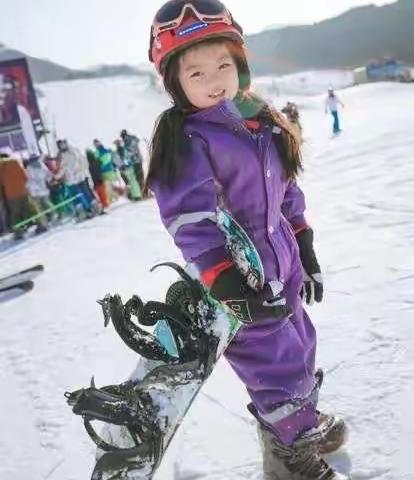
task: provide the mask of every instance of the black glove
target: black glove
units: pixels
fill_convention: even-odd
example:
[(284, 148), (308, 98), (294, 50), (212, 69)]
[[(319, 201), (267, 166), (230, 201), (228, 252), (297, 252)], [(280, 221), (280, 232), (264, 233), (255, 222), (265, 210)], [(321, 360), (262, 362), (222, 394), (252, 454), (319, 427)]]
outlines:
[(246, 280), (236, 267), (232, 266), (220, 274), (214, 282), (210, 291), (214, 298), (221, 301), (231, 309), (237, 318), (243, 323), (249, 324), (272, 316), (282, 318), (289, 316), (291, 312), (282, 293), (283, 286), (276, 288), (267, 284), (262, 291), (257, 292), (247, 285)]
[(307, 304), (312, 304), (314, 301), (321, 302), (323, 297), (323, 282), (320, 267), (315, 254), (313, 246), (313, 229), (309, 227), (297, 233), (296, 238), (299, 248), (300, 256), (304, 272), (304, 290), (303, 294)]

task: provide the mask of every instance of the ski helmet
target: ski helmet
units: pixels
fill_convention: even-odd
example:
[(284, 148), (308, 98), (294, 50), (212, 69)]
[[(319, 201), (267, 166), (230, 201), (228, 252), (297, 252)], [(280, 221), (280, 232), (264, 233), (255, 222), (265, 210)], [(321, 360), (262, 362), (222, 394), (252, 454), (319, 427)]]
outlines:
[(244, 44), (243, 33), (242, 29), (234, 20), (228, 9), (219, 0), (168, 0), (157, 12), (152, 23), (150, 37), (149, 60), (154, 63), (158, 72), (162, 74), (166, 64), (171, 55), (189, 46), (208, 38), (228, 38), (242, 45)]

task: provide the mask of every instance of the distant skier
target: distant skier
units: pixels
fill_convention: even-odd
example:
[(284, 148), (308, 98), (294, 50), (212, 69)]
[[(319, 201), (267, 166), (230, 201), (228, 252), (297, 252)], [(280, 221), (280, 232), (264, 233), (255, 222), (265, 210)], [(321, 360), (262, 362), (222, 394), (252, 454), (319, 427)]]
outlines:
[[(33, 202), (39, 211), (48, 210), (53, 207), (53, 205), (50, 199), (50, 193), (48, 185), (53, 176), (44, 163), (42, 158), (36, 155), (31, 155), (25, 163), (27, 179), (27, 187)], [(55, 219), (55, 214), (50, 213), (42, 217), (41, 217), (46, 227), (49, 220)]]
[[(23, 238), (24, 231), (28, 228), (28, 225), (16, 228), (15, 226), (35, 215), (39, 213), (36, 208), (30, 200), (27, 185), (27, 176), (25, 171), (21, 165), (17, 160), (6, 155), (0, 155), (0, 185), (9, 214), (11, 230), (14, 232), (14, 238), (19, 239)], [(42, 218), (37, 218), (33, 221), (37, 226), (35, 233), (38, 234), (45, 232), (47, 229), (46, 225)]]
[[(90, 175), (94, 186), (95, 191), (103, 208), (104, 209), (109, 207), (109, 203), (106, 190), (100, 163), (99, 159), (97, 158), (95, 154), (91, 149), (86, 149), (86, 157), (88, 162)], [(103, 213), (106, 210), (102, 210)]]
[(328, 95), (325, 101), (325, 113), (330, 112), (333, 118), (333, 134), (337, 134), (341, 132), (340, 124), (339, 119), (339, 115), (338, 111), (340, 106), (344, 107), (343, 102), (339, 99), (335, 93), (332, 87), (328, 89)]
[[(258, 421), (263, 453), (265, 479), (302, 480), (346, 480), (323, 461), (321, 454), (339, 447), (344, 440), (345, 423), (333, 416), (322, 414), (316, 409), (321, 378), (315, 371), (316, 332), (303, 306), (302, 291), (307, 303), (323, 301), (323, 286), (321, 272), (313, 246), (313, 231), (304, 218), (305, 200), (296, 180), (302, 168), (299, 144), (286, 128), (286, 120), (268, 104), (250, 91), (250, 78), (241, 28), (221, 2), (215, 0), (180, 2), (173, 0), (163, 5), (156, 15), (151, 31), (150, 58), (163, 78), (164, 85), (174, 105), (161, 114), (154, 132), (147, 184), (154, 191), (162, 220), (186, 260), (195, 264), (202, 280), (216, 299), (236, 308), (247, 325), (240, 329), (224, 355), (246, 387), (252, 401), (248, 408)], [(217, 207), (224, 204), (253, 240), (263, 262), (266, 286), (262, 291), (256, 291), (249, 287), (227, 251), (224, 236), (217, 224)], [(243, 118), (241, 112), (251, 112), (250, 118)]]
[(74, 201), (77, 215), (80, 220), (85, 216), (91, 218), (96, 213), (94, 207), (94, 199), (87, 184), (88, 180), (90, 176), (88, 163), (86, 157), (78, 149), (73, 146), (65, 139), (57, 140), (57, 145), (59, 153), (59, 172), (54, 176), (58, 179), (63, 178), (69, 190), (71, 196), (79, 195)]
[(140, 150), (139, 145), (140, 141), (138, 137), (127, 132), (128, 130), (124, 129), (120, 132), (120, 136), (123, 142), (126, 152), (131, 160), (137, 181), (142, 192), (144, 180), (143, 165), (143, 159)]
[(115, 202), (118, 198), (120, 194), (122, 196), (123, 190), (118, 187), (118, 176), (116, 171), (116, 167), (113, 161), (113, 152), (109, 149), (105, 147), (99, 139), (94, 139), (93, 142), (95, 149), (94, 154), (99, 161), (108, 199), (110, 203)]
[(129, 152), (122, 143), (121, 139), (115, 139), (114, 141), (115, 149), (113, 158), (115, 164), (119, 170), (120, 174), (128, 188), (128, 198), (135, 201), (141, 199), (141, 189), (136, 177), (131, 157), (130, 158)]

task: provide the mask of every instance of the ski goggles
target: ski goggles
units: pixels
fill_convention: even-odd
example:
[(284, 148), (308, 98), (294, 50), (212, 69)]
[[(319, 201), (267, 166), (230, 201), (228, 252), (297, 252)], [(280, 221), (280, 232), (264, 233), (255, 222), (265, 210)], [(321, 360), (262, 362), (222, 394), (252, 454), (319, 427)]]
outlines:
[(152, 33), (153, 37), (157, 37), (163, 32), (174, 29), (181, 25), (186, 15), (187, 10), (191, 10), (192, 14), (201, 21), (207, 23), (224, 23), (228, 25), (233, 25), (233, 20), (231, 14), (223, 4), (217, 0), (174, 0), (167, 3), (159, 9), (155, 17), (152, 28)]

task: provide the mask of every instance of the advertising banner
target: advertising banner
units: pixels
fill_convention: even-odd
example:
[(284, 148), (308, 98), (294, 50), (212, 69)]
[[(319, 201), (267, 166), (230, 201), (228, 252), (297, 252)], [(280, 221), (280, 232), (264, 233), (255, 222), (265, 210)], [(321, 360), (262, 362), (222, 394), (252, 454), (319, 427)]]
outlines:
[(19, 59), (8, 60), (0, 62), (0, 148), (7, 145), (13, 150), (20, 150), (24, 149), (34, 153), (38, 150), (35, 129), (36, 126), (41, 124), (41, 117), (26, 58), (17, 58)]

